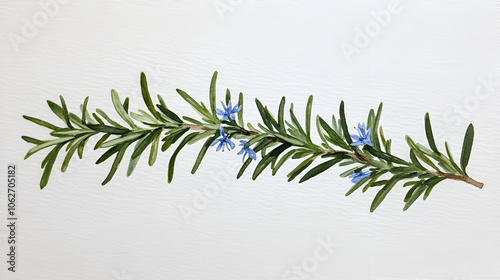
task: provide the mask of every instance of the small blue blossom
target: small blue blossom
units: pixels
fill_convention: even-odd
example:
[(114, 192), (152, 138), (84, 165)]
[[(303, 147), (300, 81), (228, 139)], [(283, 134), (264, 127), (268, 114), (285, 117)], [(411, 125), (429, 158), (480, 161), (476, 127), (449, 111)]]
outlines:
[(238, 151), (238, 155), (244, 154), (243, 155), (242, 161), (244, 162), (246, 158), (247, 154), (251, 159), (256, 160), (257, 158), (256, 153), (250, 147), (246, 148), (244, 147), (247, 142), (246, 140), (240, 140), (240, 145), (238, 146), (243, 146), (242, 150), (239, 153)]
[(371, 176), (371, 172), (370, 170), (366, 170), (366, 171), (361, 170), (360, 172), (353, 172), (350, 176), (349, 174), (349, 178), (351, 178), (351, 182), (353, 183), (357, 183), (361, 181), (362, 179), (367, 178)]
[(224, 152), (224, 148), (226, 148), (229, 150), (233, 149), (235, 148), (235, 144), (230, 140), (224, 132), (223, 128), (221, 126), (220, 131), (220, 135), (221, 137), (214, 140), (211, 144), (211, 146), (215, 146), (218, 142), (219, 144), (216, 150), (217, 151), (218, 151), (222, 149)]
[(357, 128), (359, 135), (354, 135), (352, 134), (350, 135), (353, 141), (355, 141), (350, 144), (351, 146), (366, 145), (373, 146), (373, 144), (370, 139), (371, 137), (371, 129), (370, 127), (367, 131), (364, 123), (359, 123)]
[(216, 111), (217, 115), (220, 115), (222, 120), (226, 121), (230, 119), (235, 120), (235, 113), (236, 113), (241, 110), (241, 106), (235, 105), (233, 108), (230, 100), (227, 106), (221, 101), (221, 102), (223, 109), (221, 109), (217, 108)]

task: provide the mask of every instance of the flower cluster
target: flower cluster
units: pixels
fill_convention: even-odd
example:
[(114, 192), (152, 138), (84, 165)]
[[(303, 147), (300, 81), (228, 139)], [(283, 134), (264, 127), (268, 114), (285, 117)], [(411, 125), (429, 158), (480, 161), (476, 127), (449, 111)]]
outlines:
[[(224, 131), (223, 127), (221, 125), (220, 130), (220, 137), (214, 140), (211, 144), (212, 147), (218, 144), (216, 151), (220, 150), (224, 151), (224, 147), (228, 150), (234, 149), (235, 145)], [(230, 120), (228, 119), (234, 120), (235, 116), (234, 114), (241, 110), (241, 106), (232, 106), (231, 101), (229, 101), (227, 106), (222, 102), (223, 109), (217, 108), (216, 110), (217, 114), (221, 116), (220, 120)], [(243, 147), (238, 153), (238, 155), (243, 155), (242, 161), (244, 162), (247, 156), (255, 161), (257, 158), (255, 151), (250, 147), (246, 147), (247, 141), (243, 140), (240, 140), (240, 145), (238, 145)]]
[(369, 178), (371, 175), (371, 171), (368, 170), (364, 171), (362, 170), (358, 172), (353, 172), (350, 176), (349, 174), (349, 178), (351, 178), (351, 182), (353, 183), (357, 183), (366, 178)]
[(241, 110), (241, 106), (236, 105), (233, 107), (230, 100), (227, 105), (227, 107), (221, 100), (221, 102), (223, 109), (216, 108), (216, 114), (221, 116), (221, 120), (226, 121), (230, 120), (228, 119), (235, 120), (235, 114)]
[(370, 127), (367, 131), (366, 128), (365, 123), (359, 123), (357, 127), (357, 128), (359, 135), (354, 135), (352, 134), (350, 135), (352, 139), (353, 140), (355, 141), (350, 144), (352, 146), (366, 145), (373, 146), (373, 144), (371, 141), (371, 136), (372, 132)]

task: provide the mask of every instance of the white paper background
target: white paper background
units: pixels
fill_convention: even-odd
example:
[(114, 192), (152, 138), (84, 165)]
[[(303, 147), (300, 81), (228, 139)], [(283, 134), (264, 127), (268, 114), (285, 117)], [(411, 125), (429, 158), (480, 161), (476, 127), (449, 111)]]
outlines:
[[(498, 156), (500, 88), (499, 61), (499, 3), (495, 1), (405, 1), (396, 5), (401, 11), (348, 60), (341, 50), (342, 43), (353, 45), (357, 30), (374, 23), (372, 13), (387, 9), (389, 1), (228, 1), (71, 1), (50, 7), (54, 11), (50, 16), (42, 7), (46, 1), (0, 1), (0, 35), (1, 151), (2, 171), (9, 162), (19, 164), (18, 273), (7, 272), (7, 227), (0, 226), (0, 279), (139, 279), (500, 279), (500, 222)], [(351, 127), (364, 120), (369, 109), (384, 101), (383, 127), (393, 142), (394, 152), (407, 158), (406, 133), (424, 143), (423, 115), (429, 111), (440, 146), (448, 139), (458, 158), (463, 136), (469, 121), (475, 124), (476, 137), (468, 173), (485, 184), (483, 191), (456, 181), (446, 181), (437, 186), (427, 201), (419, 200), (408, 212), (401, 211), (406, 190), (397, 186), (374, 214), (368, 210), (375, 191), (343, 196), (352, 183), (339, 177), (339, 168), (305, 183), (286, 183), (286, 170), (273, 177), (267, 171), (253, 183), (248, 174), (239, 180), (234, 179), (240, 160), (234, 153), (209, 152), (196, 175), (189, 174), (200, 145), (189, 146), (179, 155), (173, 184), (166, 184), (166, 170), (170, 151), (161, 154), (154, 167), (148, 167), (144, 156), (133, 175), (126, 179), (124, 165), (106, 187), (101, 186), (111, 162), (96, 167), (94, 163), (101, 153), (87, 147), (83, 161), (73, 160), (66, 174), (59, 173), (60, 160), (46, 189), (39, 191), (41, 153), (23, 162), (23, 157), (31, 145), (21, 140), (20, 135), (43, 137), (48, 131), (21, 118), (23, 114), (57, 122), (45, 102), (63, 95), (73, 112), (86, 96), (90, 96), (90, 107), (113, 111), (109, 94), (111, 87), (131, 98), (133, 111), (143, 107), (139, 89), (139, 72), (146, 72), (152, 93), (160, 93), (177, 112), (194, 113), (174, 91), (179, 87), (200, 100), (206, 100), (211, 74), (219, 70), (218, 90), (221, 99), (226, 88), (245, 94), (247, 122), (259, 120), (253, 101), (256, 97), (273, 109), (284, 94), (302, 116), (308, 94), (314, 94), (314, 114), (325, 116), (337, 112), (340, 101), (344, 100)], [(312, 260), (321, 243), (317, 239), (331, 239), (337, 246), (320, 262)], [(2, 183), (0, 217), (6, 217), (6, 185)], [(202, 206), (199, 195), (215, 186), (218, 191)], [(38, 20), (37, 31), (23, 35), (23, 27)], [(187, 219), (180, 213), (184, 206), (198, 210)], [(485, 90), (483, 79), (496, 81), (492, 90)], [(217, 13), (216, 5), (225, 5), (231, 9)], [(296, 266), (303, 274), (286, 273)], [(290, 162), (283, 168), (291, 170), (297, 162)], [(15, 36), (23, 36), (25, 41), (13, 42)], [(483, 88), (480, 95), (474, 94), (477, 87)]]

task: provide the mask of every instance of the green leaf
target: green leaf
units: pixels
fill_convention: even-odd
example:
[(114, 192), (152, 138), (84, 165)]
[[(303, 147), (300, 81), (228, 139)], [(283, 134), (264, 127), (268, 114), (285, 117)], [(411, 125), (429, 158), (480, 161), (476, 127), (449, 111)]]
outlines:
[(412, 197), (415, 191), (421, 188), (422, 189), (421, 191), (413, 200), (408, 206), (407, 208), (405, 204), (405, 207), (406, 209), (419, 197), (426, 188), (425, 184), (423, 187), (422, 183), (425, 181), (416, 181), (416, 183), (410, 188), (405, 196), (403, 201), (407, 204), (409, 204), (408, 203)]
[(92, 113), (92, 115), (96, 120), (99, 124), (104, 125), (104, 123), (100, 117), (95, 113)]
[(190, 122), (197, 125), (204, 126), (205, 126), (205, 124), (193, 118), (186, 116), (181, 117), (186, 121)]
[(293, 150), (289, 151), (279, 159), (279, 160), (274, 166), (272, 172), (273, 177), (281, 167), (286, 161), (292, 157), (297, 150)]
[(264, 108), (264, 107), (260, 101), (256, 98), (255, 101), (261, 117), (264, 123), (267, 127), (269, 130), (273, 131), (273, 127)]
[(452, 155), (450, 148), (447, 141), (446, 143), (445, 141), (445, 146), (448, 157), (450, 162), (454, 168), (454, 169), (459, 171), (459, 173), (465, 176), (466, 174), (459, 168)]
[[(140, 159), (140, 157), (135, 157), (137, 158), (131, 158), (129, 162), (129, 164), (127, 170), (127, 177), (131, 175), (135, 169), (135, 168), (138, 163)], [(136, 144), (137, 146), (137, 143)]]
[(390, 154), (391, 152), (391, 145), (392, 141), (393, 140), (389, 139), (384, 143), (384, 148), (386, 152), (386, 153)]
[(352, 142), (352, 140), (349, 133), (347, 124), (345, 116), (344, 101), (341, 101), (341, 103), (339, 109), (339, 113), (340, 123), (344, 136), (345, 140), (349, 146)]
[(156, 119), (148, 113), (142, 110), (138, 110), (143, 114), (134, 113), (136, 112), (131, 112), (130, 115), (132, 118), (133, 119), (138, 121), (149, 126), (162, 125), (162, 123), (158, 120)]
[[(372, 127), (372, 135), (371, 139), (374, 145), (374, 148), (377, 150), (381, 150), (379, 139), (379, 135), (378, 134), (379, 130), (378, 126), (379, 127), (383, 106), (383, 105), (382, 101), (379, 105), (377, 112), (377, 113), (375, 116)], [(388, 153), (390, 152), (388, 151), (387, 151)]]
[(220, 130), (216, 130), (210, 129), (212, 130), (208, 130), (201, 132), (199, 132), (196, 136), (192, 138), (188, 144), (190, 145), (194, 144), (203, 139), (204, 139), (209, 136), (215, 135), (218, 137), (220, 134)]
[(308, 158), (303, 161), (294, 169), (287, 175), (289, 183), (291, 181), (296, 177), (303, 171), (312, 164), (312, 162), (316, 159), (317, 155), (312, 155), (312, 156)]
[(439, 177), (434, 177), (436, 178), (432, 178), (426, 181), (427, 188), (424, 194), (423, 198), (425, 201), (430, 194), (435, 185), (436, 185), (440, 182), (446, 179), (447, 178)]
[(37, 145), (44, 143), (45, 141), (40, 140), (27, 136), (22, 136), (21, 138), (27, 142), (30, 143)]
[(319, 119), (319, 123), (328, 135), (330, 139), (329, 139), (331, 143), (339, 147), (343, 148), (347, 150), (352, 150), (352, 147), (344, 142), (341, 137), (337, 134), (337, 132), (332, 129), (320, 116)]
[(157, 158), (158, 153), (159, 145), (160, 140), (161, 132), (154, 137), (151, 147), (148, 163), (151, 167), (155, 162)]
[(88, 124), (87, 126), (91, 129), (98, 132), (102, 132), (112, 134), (124, 134), (130, 132), (130, 130), (129, 129), (119, 128), (111, 126), (96, 124)]
[(211, 80), (209, 92), (209, 96), (210, 108), (214, 119), (217, 119), (216, 108), (216, 82), (218, 74), (216, 70), (213, 75)]
[(176, 158), (181, 149), (189, 142), (189, 140), (198, 134), (197, 132), (192, 132), (194, 133), (189, 134), (181, 141), (176, 149), (172, 155), (169, 162), (168, 171), (168, 183), (171, 183), (174, 173), (174, 167)]
[(403, 185), (403, 187), (411, 186), (414, 185), (420, 181), (407, 181), (409, 182), (405, 182)]
[(297, 146), (303, 146), (306, 144), (300, 140), (286, 134), (278, 133), (273, 133), (274, 136), (285, 141)]
[(225, 99), (227, 105), (231, 100), (231, 94), (229, 89), (226, 89), (226, 92)]
[[(386, 147), (386, 143), (387, 141), (384, 134), (382, 126), (380, 126), (379, 129), (379, 133), (382, 143), (382, 145), (385, 149)], [(391, 153), (387, 150), (386, 148), (386, 152), (389, 153)]]
[(54, 125), (45, 121), (32, 117), (24, 115), (23, 114), (23, 118), (41, 126), (48, 128), (52, 130), (59, 130), (63, 128)]
[(290, 117), (292, 121), (293, 124), (298, 131), (298, 133), (304, 137), (310, 144), (311, 140), (307, 138), (307, 134), (306, 133), (302, 127), (295, 114), (294, 115), (293, 104), (291, 104), (289, 112), (290, 113)]
[(65, 122), (66, 121), (61, 107), (55, 103), (49, 100), (47, 100), (47, 103), (49, 107), (55, 115), (59, 117), (59, 118)]
[(367, 128), (372, 128), (372, 132), (373, 130), (373, 123), (375, 119), (375, 114), (373, 109), (370, 109), (367, 121)]
[(335, 158), (333, 159), (332, 159), (322, 163), (311, 169), (299, 180), (299, 184), (305, 181), (322, 173), (332, 167), (336, 164), (340, 162), (344, 158)]
[(44, 169), (40, 182), (40, 187), (41, 189), (45, 188), (48, 182), (54, 164), (56, 160), (58, 154), (60, 150), (64, 145), (62, 142), (61, 144), (57, 144), (51, 152), (47, 155), (46, 160), (46, 164), (44, 165)]
[(131, 158), (141, 157), (140, 156), (144, 151), (153, 141), (155, 137), (159, 135), (162, 131), (162, 129), (158, 128), (149, 133), (147, 136), (138, 141), (136, 146), (131, 156)]
[(54, 131), (50, 133), (50, 135), (58, 137), (76, 137), (77, 135), (86, 134), (90, 132), (91, 132), (95, 133), (91, 130), (86, 130), (68, 129), (61, 129), (63, 130)]
[(353, 173), (355, 173), (359, 172), (367, 166), (365, 165), (361, 165), (363, 166), (356, 166), (345, 171), (340, 174), (339, 177), (343, 178), (347, 177)]
[(413, 173), (396, 175), (391, 178), (387, 183), (376, 195), (374, 199), (370, 208), (370, 212), (371, 212), (375, 211), (377, 207), (378, 207), (395, 185), (397, 182), (403, 179), (410, 178), (415, 176), (419, 173), (414, 172)]
[(239, 179), (243, 174), (246, 169), (253, 160), (254, 159), (248, 158), (247, 158), (240, 169), (237, 175), (237, 179)]
[(307, 102), (306, 108), (305, 121), (305, 125), (306, 129), (305, 129), (307, 137), (310, 138), (311, 132), (310, 134), (311, 126), (311, 117), (312, 107), (313, 97), (314, 96), (310, 95)]
[(162, 152), (166, 151), (169, 147), (173, 144), (183, 135), (189, 130), (188, 126), (183, 128), (176, 129), (170, 130), (173, 131), (161, 140), (164, 141), (164, 142), (161, 148)]
[(60, 99), (62, 106), (62, 111), (63, 117), (69, 129), (70, 128), (74, 128), (71, 123), (69, 117), (69, 113), (64, 99), (61, 95), (60, 98)]
[[(114, 146), (109, 149), (104, 153), (97, 159), (96, 164), (99, 164), (103, 162), (113, 155), (118, 152), (123, 145), (124, 144), (120, 145)], [(129, 145), (131, 143), (130, 141)]]
[[(407, 142), (414, 154), (416, 156), (424, 162), (433, 168), (438, 171), (440, 171), (438, 167), (422, 152), (412, 139), (408, 136), (406, 136), (406, 140)], [(424, 170), (426, 169), (424, 168), (423, 168)]]
[(269, 164), (283, 152), (291, 146), (291, 144), (289, 143), (284, 143), (279, 146), (271, 151), (270, 153), (263, 157), (257, 165), (253, 173), (252, 178), (254, 181), (258, 177)]
[(395, 156), (385, 153), (381, 151), (376, 150), (372, 147), (368, 145), (365, 145), (363, 149), (367, 151), (373, 155), (381, 159), (383, 159), (389, 162), (396, 163), (404, 165), (409, 165), (407, 164), (409, 163), (404, 160)]
[(309, 149), (298, 149), (294, 155), (293, 154), (292, 159), (297, 159), (302, 158), (306, 156), (310, 155), (314, 153), (315, 152)]
[(102, 143), (103, 143), (109, 138), (111, 134), (107, 133), (103, 135), (97, 142), (94, 147), (94, 151), (95, 150), (99, 148), (101, 148)]
[(149, 92), (146, 76), (145, 76), (144, 72), (141, 72), (140, 82), (141, 86), (141, 91), (144, 102), (146, 106), (151, 113), (156, 119), (160, 119), (160, 114), (156, 111)]
[(118, 151), (114, 161), (111, 167), (110, 171), (105, 179), (102, 183), (103, 186), (107, 184), (113, 177), (116, 172), (125, 153), (127, 148), (131, 143), (132, 142), (126, 142), (118, 146), (116, 146)]
[(126, 97), (123, 103), (123, 107), (126, 113), (129, 113), (129, 97)]
[(87, 107), (89, 99), (89, 96), (87, 96), (84, 100), (83, 106), (82, 109), (82, 117), (81, 119), (83, 124), (86, 124), (87, 112)]
[[(109, 117), (105, 112), (100, 109), (96, 109), (96, 112), (100, 115), (106, 120), (113, 126), (118, 128), (127, 129), (127, 128), (116, 122)], [(94, 113), (94, 117), (98, 117), (95, 115)], [(102, 121), (98, 121), (101, 123), (102, 123)]]
[(209, 119), (212, 119), (212, 115), (204, 108), (189, 95), (185, 92), (179, 89), (176, 89), (176, 90), (181, 97), (197, 111), (200, 115), (204, 116)]
[(117, 92), (113, 89), (111, 91), (111, 96), (114, 107), (116, 111), (122, 119), (126, 122), (133, 128), (137, 128), (137, 127), (132, 120), (128, 114), (125, 110), (119, 98), (119, 96)]
[[(257, 153), (269, 145), (273, 143), (272, 141), (264, 137), (259, 140), (260, 141), (253, 149), (255, 153)], [(243, 174), (246, 169), (253, 160), (251, 158), (247, 158), (240, 169), (237, 175), (237, 179), (239, 179)], [(250, 139), (249, 143), (251, 141)]]
[(474, 128), (472, 124), (470, 124), (467, 129), (464, 139), (462, 148), (461, 159), (461, 167), (463, 172), (466, 173), (466, 168), (469, 162), (471, 152), (473, 143), (474, 133)]
[(286, 134), (285, 119), (284, 121), (285, 106), (286, 100), (284, 96), (281, 99), (278, 112), (278, 131), (279, 131)]
[(425, 118), (425, 130), (427, 139), (430, 147), (431, 147), (432, 151), (439, 155), (440, 155), (440, 152), (439, 152), (437, 147), (436, 146), (433, 134), (430, 120), (429, 113), (426, 113)]
[(348, 196), (354, 192), (362, 186), (368, 181), (370, 180), (370, 177), (366, 177), (368, 178), (363, 178), (363, 179), (356, 183), (346, 192), (345, 196)]
[(240, 108), (240, 109), (237, 113), (238, 124), (243, 128), (244, 128), (243, 111), (243, 94), (240, 92), (239, 94), (238, 105)]
[(86, 125), (83, 124), (81, 119), (77, 115), (73, 113), (69, 113), (69, 118), (71, 122), (80, 128), (85, 129), (87, 128)]
[(63, 145), (67, 142), (72, 140), (74, 138), (70, 137), (65, 137), (67, 138), (60, 138), (47, 141), (44, 141), (44, 142), (37, 145), (29, 150), (24, 158), (25, 159), (29, 158), (30, 156), (39, 151), (48, 147), (59, 144), (63, 144)]
[(371, 184), (372, 187), (378, 186), (382, 186), (386, 184), (387, 184), (388, 180), (382, 180), (380, 181), (376, 181)]
[(382, 170), (382, 171), (375, 172), (377, 171), (371, 173), (371, 179), (365, 186), (362, 191), (363, 193), (367, 191), (369, 187), (383, 185), (387, 184), (388, 180), (385, 180), (377, 181), (382, 175), (388, 172), (388, 170)]
[(206, 141), (203, 145), (198, 155), (194, 165), (191, 171), (192, 175), (193, 174), (196, 172), (200, 165), (208, 149), (213, 141), (218, 138), (218, 135), (214, 135), (206, 140)]
[(82, 141), (81, 141), (79, 145), (78, 144), (77, 153), (79, 158), (82, 159), (83, 157), (84, 148), (89, 139), (92, 134), (89, 134), (83, 137), (86, 138)]
[(79, 138), (74, 140), (71, 145), (70, 145), (67, 153), (65, 157), (61, 167), (61, 171), (64, 172), (66, 171), (70, 161), (75, 152), (79, 146), (79, 144), (89, 138), (87, 137), (81, 137)]
[(416, 143), (417, 146), (422, 153), (429, 156), (437, 161), (439, 166), (441, 166), (446, 172), (453, 173), (460, 173), (460, 169), (455, 170), (454, 166), (452, 164), (449, 159), (442, 154), (437, 154), (433, 151), (422, 145), (418, 143)]
[(123, 135), (119, 137), (108, 141), (103, 143), (101, 146), (101, 147), (105, 148), (113, 146), (124, 143), (125, 142), (133, 142), (139, 138), (143, 136), (143, 133), (128, 133), (130, 134)]
[(157, 104), (157, 106), (160, 110), (162, 112), (170, 119), (175, 122), (180, 123), (178, 124), (183, 123), (182, 119), (179, 118), (175, 113), (159, 104)]
[(161, 95), (158, 94), (157, 97), (159, 101), (160, 105), (161, 105), (166, 108), (167, 108), (167, 106), (164, 100), (161, 96)]
[(418, 168), (422, 170), (426, 170), (427, 169), (420, 164), (422, 163), (420, 163), (415, 155), (414, 151), (411, 148), (410, 151), (410, 158), (413, 164)]

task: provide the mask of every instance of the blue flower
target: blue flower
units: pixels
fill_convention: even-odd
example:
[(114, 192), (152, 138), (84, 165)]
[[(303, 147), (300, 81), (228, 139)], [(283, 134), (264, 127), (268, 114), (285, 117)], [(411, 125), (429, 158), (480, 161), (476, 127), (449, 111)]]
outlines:
[(371, 173), (372, 172), (368, 170), (364, 171), (362, 170), (359, 172), (354, 172), (348, 176), (351, 178), (351, 182), (353, 183), (357, 183), (361, 181), (362, 179), (370, 177)]
[(216, 108), (216, 114), (221, 116), (221, 120), (225, 120), (226, 121), (230, 119), (235, 120), (235, 113), (236, 113), (241, 110), (241, 106), (235, 105), (233, 108), (230, 100), (227, 106), (221, 101), (221, 102), (223, 109)]
[(240, 140), (240, 145), (238, 146), (243, 146), (242, 150), (239, 153), (238, 151), (238, 155), (244, 154), (243, 155), (242, 161), (244, 162), (247, 155), (252, 159), (255, 160), (257, 159), (256, 153), (250, 147), (246, 148), (244, 147), (247, 142), (246, 140)]
[(223, 128), (221, 126), (220, 131), (220, 135), (221, 137), (214, 140), (211, 144), (211, 146), (215, 146), (218, 142), (219, 144), (216, 150), (217, 151), (218, 151), (222, 149), (224, 152), (224, 148), (227, 148), (228, 150), (233, 149), (235, 148), (235, 144), (230, 140), (224, 132)]
[(371, 127), (367, 130), (365, 129), (366, 127), (364, 123), (359, 123), (357, 128), (359, 135), (354, 135), (352, 134), (350, 135), (353, 141), (355, 141), (350, 144), (352, 146), (364, 145), (365, 144), (370, 146), (374, 146), (370, 139), (371, 137)]

